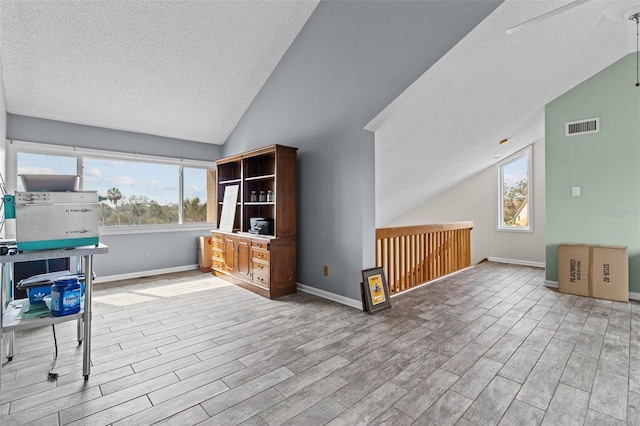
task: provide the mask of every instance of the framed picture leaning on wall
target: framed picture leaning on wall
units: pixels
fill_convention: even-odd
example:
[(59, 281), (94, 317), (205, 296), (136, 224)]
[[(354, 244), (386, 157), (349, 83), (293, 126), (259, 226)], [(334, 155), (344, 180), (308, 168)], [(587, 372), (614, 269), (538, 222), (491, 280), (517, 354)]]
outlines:
[(363, 282), (361, 283), (362, 287), (363, 306), (365, 311), (371, 314), (373, 314), (383, 310), (391, 308), (391, 305), (389, 291), (386, 280), (386, 276), (382, 267), (378, 267), (367, 269), (362, 271)]

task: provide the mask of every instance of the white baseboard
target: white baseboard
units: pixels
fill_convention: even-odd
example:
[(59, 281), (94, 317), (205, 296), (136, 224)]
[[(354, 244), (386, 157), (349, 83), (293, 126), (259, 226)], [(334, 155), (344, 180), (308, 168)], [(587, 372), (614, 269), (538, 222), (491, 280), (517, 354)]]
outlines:
[(535, 267), (545, 268), (545, 262), (538, 262), (522, 260), (502, 258), (492, 257), (488, 257), (487, 260), (493, 262), (512, 264)]
[[(349, 298), (302, 284), (297, 283), (297, 289), (300, 291), (315, 295), (348, 306), (358, 309), (362, 309), (362, 301)], [(475, 266), (471, 266), (422, 284), (397, 294), (391, 295), (391, 298), (405, 294), (421, 287), (429, 285), (441, 280), (449, 278), (452, 276), (472, 268)]]
[(200, 267), (197, 265), (188, 265), (184, 266), (177, 267), (143, 271), (131, 273), (114, 275), (108, 276), (101, 276), (97, 277), (94, 281), (96, 284), (121, 280), (132, 279), (165, 274), (172, 273), (189, 271), (194, 270)]
[[(547, 287), (554, 288), (558, 288), (558, 283), (557, 281), (553, 281), (545, 280), (543, 284)], [(633, 292), (629, 292), (629, 299), (632, 300), (640, 300), (640, 293)]]
[(330, 300), (347, 306), (362, 310), (362, 301), (349, 298), (329, 292), (305, 285), (297, 283), (297, 289), (302, 292), (308, 293), (316, 296)]

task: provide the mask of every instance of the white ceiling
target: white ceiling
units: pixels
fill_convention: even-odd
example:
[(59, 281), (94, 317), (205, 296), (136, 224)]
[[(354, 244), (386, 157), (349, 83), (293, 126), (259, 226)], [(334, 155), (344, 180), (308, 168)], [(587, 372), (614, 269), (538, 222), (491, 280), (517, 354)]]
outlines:
[[(376, 132), (376, 226), (386, 226), (396, 218), (498, 161), (495, 156), (502, 153), (502, 158), (544, 137), (544, 105), (551, 101), (636, 48), (636, 26), (621, 15), (630, 9), (640, 10), (640, 1), (591, 1), (510, 35), (506, 35), (506, 29), (567, 3), (563, 1), (507, 0), (365, 127)], [(629, 90), (636, 90), (634, 69), (629, 82)], [(509, 142), (501, 147), (497, 142), (508, 137)]]
[[(7, 105), (9, 113), (222, 145), (318, 4), (318, 0), (250, 1), (0, 1), (1, 54)], [(496, 162), (496, 154), (505, 156), (544, 137), (544, 105), (635, 49), (635, 26), (621, 16), (623, 11), (640, 4), (640, 0), (593, 0), (508, 36), (505, 29), (563, 5), (569, 1), (507, 0), (366, 126), (376, 132), (376, 223), (380, 227)], [(501, 148), (497, 142), (505, 137), (511, 140)]]
[(9, 113), (222, 145), (318, 4), (318, 0), (254, 1), (3, 1), (0, 5), (1, 49), (7, 108)]

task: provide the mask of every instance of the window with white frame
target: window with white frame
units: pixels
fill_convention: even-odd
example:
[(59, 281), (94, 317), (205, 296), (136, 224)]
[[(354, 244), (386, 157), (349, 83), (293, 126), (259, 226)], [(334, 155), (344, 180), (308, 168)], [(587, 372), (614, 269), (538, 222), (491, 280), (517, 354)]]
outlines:
[[(17, 175), (26, 174), (62, 174), (82, 176), (82, 190), (96, 190), (99, 195), (106, 198), (101, 204), (100, 225), (106, 227), (131, 226), (153, 226), (206, 223), (215, 222), (215, 170), (212, 163), (149, 157), (140, 160), (138, 156), (89, 150), (85, 151), (63, 147), (54, 147), (28, 143), (12, 143)], [(16, 176), (15, 187), (18, 191), (24, 190), (20, 180)]]
[(501, 161), (498, 165), (498, 180), (499, 184), (498, 191), (498, 229), (510, 231), (523, 231), (528, 232), (532, 231), (532, 202), (531, 193), (532, 174), (531, 170), (532, 158), (532, 153), (531, 146), (530, 146)]

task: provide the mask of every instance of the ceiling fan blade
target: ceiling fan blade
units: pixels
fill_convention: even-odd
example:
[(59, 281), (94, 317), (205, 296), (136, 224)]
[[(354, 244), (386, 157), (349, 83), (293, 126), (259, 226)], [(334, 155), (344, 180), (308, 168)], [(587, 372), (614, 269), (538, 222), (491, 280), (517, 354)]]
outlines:
[(586, 3), (592, 0), (576, 0), (574, 1), (531, 19), (521, 23), (506, 30), (507, 34), (512, 34), (526, 27), (545, 20), (551, 17), (564, 12), (585, 3)]

